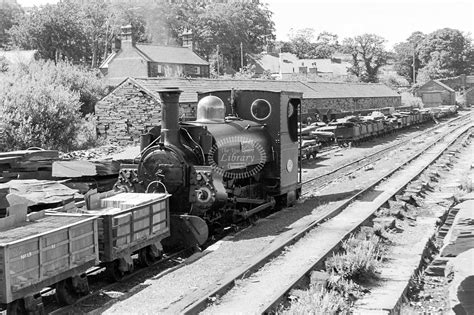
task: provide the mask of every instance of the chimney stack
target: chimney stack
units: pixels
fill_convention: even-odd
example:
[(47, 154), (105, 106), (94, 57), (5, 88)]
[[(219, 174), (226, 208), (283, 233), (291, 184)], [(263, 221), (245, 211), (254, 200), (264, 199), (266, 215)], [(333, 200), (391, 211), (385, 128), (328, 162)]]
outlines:
[(132, 25), (128, 24), (130, 25), (122, 26), (121, 29), (121, 48), (130, 47), (134, 45)]
[(181, 143), (179, 139), (179, 98), (182, 91), (175, 87), (169, 87), (157, 91), (159, 94), (162, 104), (161, 113), (162, 111), (161, 132), (161, 141), (166, 144), (174, 145), (180, 147)]
[(191, 49), (193, 52), (194, 50), (193, 32), (190, 30), (186, 30), (181, 34), (182, 42), (182, 46)]

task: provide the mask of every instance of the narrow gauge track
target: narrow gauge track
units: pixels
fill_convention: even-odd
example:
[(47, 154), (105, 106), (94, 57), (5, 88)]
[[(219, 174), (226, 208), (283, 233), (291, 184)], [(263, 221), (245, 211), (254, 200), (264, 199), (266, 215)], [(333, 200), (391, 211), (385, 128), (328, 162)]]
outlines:
[(310, 193), (322, 189), (336, 179), (346, 176), (382, 158), (385, 154), (410, 142), (414, 139), (427, 135), (438, 129), (457, 122), (466, 120), (471, 115), (463, 115), (436, 125), (426, 130), (419, 134), (414, 138), (404, 139), (370, 154), (362, 157), (338, 167), (326, 173), (307, 180), (303, 182), (302, 196), (306, 196)]
[[(196, 314), (206, 309), (209, 303), (218, 297), (221, 303), (210, 309), (208, 313), (221, 314), (238, 311), (242, 313), (263, 313), (272, 309), (290, 289), (312, 269), (346, 237), (354, 231), (380, 207), (396, 194), (442, 154), (446, 150), (464, 133), (474, 126), (470, 123), (455, 127), (438, 137), (422, 148), (407, 161), (403, 162), (381, 176), (341, 205), (323, 214), (317, 219), (290, 239), (274, 245), (246, 266), (238, 270), (219, 284), (211, 288), (198, 299), (188, 305), (182, 312), (186, 314)], [(318, 235), (318, 231), (314, 232), (317, 237), (312, 238), (312, 246), (300, 246), (307, 257), (313, 257), (309, 261), (309, 265), (305, 265), (298, 259), (291, 258), (290, 252), (283, 253), (288, 246), (295, 245), (307, 235), (325, 224), (329, 226), (328, 231), (336, 231), (331, 235), (339, 237), (336, 242), (316, 243), (315, 239), (322, 239), (323, 235)], [(353, 205), (363, 195), (370, 191), (377, 185), (406, 166), (406, 169), (401, 172), (406, 175), (395, 184), (396, 187), (383, 192), (373, 200), (373, 204), (369, 207), (368, 202), (363, 202), (361, 207), (353, 206), (357, 211), (346, 211), (349, 205)], [(285, 262), (277, 262), (279, 270), (278, 277), (282, 276), (285, 286), (273, 290), (275, 273), (272, 277), (266, 279), (256, 278), (244, 283), (244, 281), (275, 257), (286, 256), (290, 258), (286, 260), (289, 265), (281, 265)], [(417, 163), (417, 158), (423, 155), (427, 150), (431, 150), (424, 161)], [(231, 292), (239, 280), (238, 298), (232, 299), (235, 292)], [(225, 293), (232, 293), (229, 301), (225, 301)], [(301, 270), (292, 269), (290, 264), (296, 264)], [(260, 292), (258, 295), (249, 296), (250, 292)], [(260, 290), (254, 291), (252, 286), (258, 286)], [(290, 271), (290, 276), (286, 275), (286, 270)], [(321, 246), (314, 246), (314, 244), (321, 244)], [(344, 224), (347, 229), (343, 229)]]
[[(60, 307), (52, 301), (49, 301), (51, 305), (45, 306), (45, 312), (48, 314), (76, 314), (75, 305), (80, 303), (102, 292), (111, 291), (120, 283), (128, 282), (141, 277), (151, 270), (164, 270), (154, 277), (158, 278), (163, 276), (182, 266), (185, 261), (182, 257), (187, 257), (191, 254), (189, 249), (185, 249), (164, 257), (158, 261), (144, 268), (135, 269), (133, 272), (127, 274), (118, 282), (106, 283), (104, 279), (99, 277), (96, 282), (91, 283), (91, 293), (78, 299), (75, 304)], [(94, 268), (87, 272), (87, 276), (93, 278), (96, 273), (103, 273), (102, 268), (98, 267)], [(46, 289), (41, 292), (42, 295), (46, 295), (54, 289)], [(50, 299), (54, 299), (53, 295)]]
[[(336, 179), (355, 171), (367, 164), (372, 163), (385, 153), (411, 141), (412, 139), (407, 140), (403, 140), (382, 149), (376, 152), (364, 157), (348, 163), (328, 173), (304, 182), (305, 188), (310, 184), (312, 191), (317, 187), (320, 189)], [(173, 260), (183, 254), (183, 250), (155, 263), (149, 267), (137, 269), (131, 273), (127, 274), (119, 283), (125, 283), (135, 278), (143, 277), (143, 275), (151, 271), (149, 269), (157, 270), (166, 269), (154, 278), (158, 278), (167, 274), (183, 266), (186, 260), (174, 261)], [(98, 282), (93, 281), (91, 285), (91, 293), (79, 299), (75, 304), (70, 306), (60, 307), (51, 300), (45, 299), (47, 304), (46, 311), (51, 314), (72, 314), (76, 313), (75, 306), (105, 291), (113, 290), (117, 283), (106, 284), (100, 277)], [(461, 116), (430, 128), (419, 135), (417, 137), (427, 134), (435, 130), (462, 119), (467, 116)], [(101, 272), (97, 268), (90, 271), (91, 274)], [(305, 189), (303, 195), (311, 190)], [(312, 183), (317, 181), (317, 186)], [(45, 294), (47, 291), (43, 291)]]

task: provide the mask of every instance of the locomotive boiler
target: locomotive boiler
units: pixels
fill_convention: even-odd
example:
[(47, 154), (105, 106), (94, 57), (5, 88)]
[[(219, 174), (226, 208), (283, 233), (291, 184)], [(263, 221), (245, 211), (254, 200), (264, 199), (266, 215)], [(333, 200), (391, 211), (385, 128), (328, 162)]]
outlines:
[(199, 94), (195, 121), (179, 122), (179, 96), (181, 91), (175, 87), (158, 91), (162, 102), (162, 124), (153, 128), (141, 138), (141, 153), (133, 165), (123, 165), (117, 188), (125, 191), (146, 192), (166, 192), (171, 194), (170, 207), (172, 214), (172, 234), (194, 234), (194, 238), (201, 244), (207, 237), (207, 226), (217, 227), (228, 221), (244, 219), (258, 212), (280, 205), (285, 206), (293, 203), (298, 197), (301, 187), (301, 173), (298, 156), (299, 152), (297, 125), (302, 93), (275, 91), (225, 90), (208, 92)]

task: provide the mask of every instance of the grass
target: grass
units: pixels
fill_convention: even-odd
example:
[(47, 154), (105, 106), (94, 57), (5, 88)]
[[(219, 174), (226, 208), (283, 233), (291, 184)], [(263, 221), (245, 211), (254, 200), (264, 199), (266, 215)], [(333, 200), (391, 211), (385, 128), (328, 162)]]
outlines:
[(339, 253), (335, 254), (326, 260), (326, 270), (334, 272), (346, 279), (351, 279), (357, 282), (362, 283), (376, 279), (378, 275), (377, 270), (383, 257), (383, 245), (379, 237), (375, 235), (371, 235), (368, 239), (359, 239), (353, 236), (343, 242), (342, 246), (343, 250)]
[(293, 291), (293, 301), (290, 307), (279, 313), (280, 314), (288, 315), (305, 314), (313, 315), (320, 314), (350, 314), (350, 309), (343, 295), (336, 291), (316, 286), (311, 286), (309, 290), (297, 290)]

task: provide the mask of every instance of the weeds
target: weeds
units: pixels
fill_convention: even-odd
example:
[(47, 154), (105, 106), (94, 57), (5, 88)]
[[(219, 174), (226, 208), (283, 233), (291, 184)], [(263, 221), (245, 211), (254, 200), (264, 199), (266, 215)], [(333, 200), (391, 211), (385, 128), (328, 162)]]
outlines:
[(309, 290), (297, 290), (293, 291), (293, 297), (294, 301), (291, 306), (280, 313), (285, 315), (302, 314), (349, 314), (350, 310), (349, 306), (346, 302), (345, 297), (336, 291), (328, 290), (325, 288), (311, 286)]
[(377, 278), (377, 270), (383, 255), (382, 244), (379, 237), (372, 235), (368, 240), (360, 240), (353, 236), (351, 236), (348, 240), (344, 241), (342, 246), (343, 250), (341, 253), (337, 253), (326, 260), (326, 269), (336, 273), (347, 279), (352, 279), (358, 282), (366, 282)]

